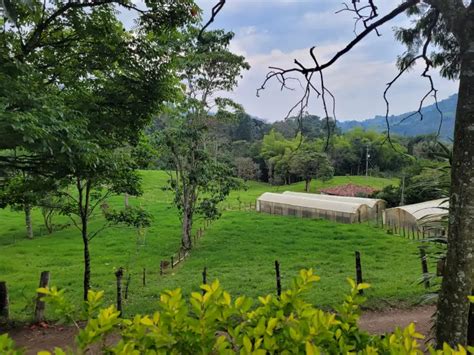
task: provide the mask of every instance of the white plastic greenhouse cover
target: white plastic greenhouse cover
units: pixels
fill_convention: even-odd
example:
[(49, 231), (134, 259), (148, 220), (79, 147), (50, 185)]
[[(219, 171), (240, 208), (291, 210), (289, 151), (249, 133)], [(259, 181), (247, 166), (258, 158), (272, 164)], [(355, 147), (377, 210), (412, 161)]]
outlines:
[(298, 192), (286, 191), (282, 194), (289, 195), (300, 196), (302, 197), (328, 201), (337, 201), (367, 205), (369, 208), (373, 208), (378, 202), (385, 202), (384, 200), (378, 199), (364, 198), (344, 196), (325, 195), (321, 194), (306, 193)]
[(449, 202), (447, 198), (433, 200), (415, 204), (396, 207), (409, 213), (417, 220), (424, 218), (433, 216), (434, 217), (449, 214), (447, 209), (449, 206)]
[(268, 193), (264, 193), (257, 199), (258, 201), (267, 202), (277, 203), (289, 205), (297, 207), (302, 207), (339, 212), (350, 213), (356, 213), (357, 211), (363, 204), (359, 203), (358, 204), (345, 202), (320, 200), (286, 194)]

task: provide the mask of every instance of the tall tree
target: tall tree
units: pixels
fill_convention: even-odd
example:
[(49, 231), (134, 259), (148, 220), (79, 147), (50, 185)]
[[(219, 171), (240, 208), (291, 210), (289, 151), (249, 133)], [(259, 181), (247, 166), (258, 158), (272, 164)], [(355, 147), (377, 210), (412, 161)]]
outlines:
[(290, 171), (305, 181), (305, 191), (310, 193), (311, 182), (313, 178), (320, 178), (323, 180), (327, 180), (333, 177), (334, 170), (326, 154), (317, 152), (314, 148), (307, 146), (302, 146), (297, 151), (292, 154), (289, 160)]
[[(303, 76), (306, 89), (301, 102), (304, 103), (309, 94), (316, 90), (321, 96), (325, 107), (330, 94), (324, 78), (325, 70), (330, 67), (370, 34), (378, 33), (380, 26), (405, 13), (415, 17), (412, 28), (399, 30), (396, 36), (407, 45), (407, 52), (399, 58), (399, 73), (388, 85), (383, 95), (387, 105), (386, 117), (388, 123), (389, 105), (387, 93), (399, 78), (418, 61), (423, 62), (425, 67), (422, 76), (429, 85), (428, 93), (421, 99), (420, 108), (426, 98), (432, 94), (436, 97), (436, 90), (429, 72), (433, 68), (439, 69), (442, 76), (450, 78), (459, 77), (460, 81), (453, 147), (452, 176), (447, 263), (438, 304), (436, 336), (437, 345), (441, 347), (445, 341), (450, 345), (468, 343), (468, 329), (469, 307), (468, 296), (473, 290), (474, 250), (474, 237), (472, 233), (474, 222), (474, 126), (474, 47), (474, 2), (459, 0), (406, 0), (385, 15), (380, 15), (375, 0), (353, 1), (342, 9), (354, 15), (360, 28), (355, 38), (326, 62), (320, 62), (317, 57), (317, 49), (312, 47), (309, 54), (313, 64), (306, 66), (296, 59), (296, 67), (276, 69), (268, 74), (261, 88), (263, 90), (270, 79), (277, 78), (285, 87), (285, 82), (289, 77), (299, 73)], [(469, 343), (473, 343), (474, 339), (469, 339)], [(390, 141), (390, 130), (387, 135)], [(421, 108), (418, 112), (421, 117)]]
[[(191, 234), (195, 213), (199, 212), (209, 218), (214, 218), (218, 216), (217, 204), (225, 198), (233, 188), (237, 186), (232, 174), (231, 167), (218, 160), (215, 147), (216, 141), (209, 138), (208, 131), (213, 121), (226, 119), (241, 111), (241, 107), (228, 99), (215, 97), (216, 93), (232, 90), (237, 84), (242, 71), (249, 68), (243, 57), (232, 53), (229, 49), (230, 42), (234, 35), (220, 30), (206, 32), (200, 31), (194, 27), (190, 27), (184, 38), (183, 48), (186, 48), (181, 59), (182, 80), (185, 85), (182, 99), (169, 109), (168, 117), (164, 117), (165, 127), (158, 140), (164, 156), (168, 157), (171, 168), (170, 188), (175, 194), (174, 201), (180, 212), (182, 220), (182, 246), (184, 250), (192, 249)], [(215, 113), (211, 114), (211, 109), (216, 109)]]

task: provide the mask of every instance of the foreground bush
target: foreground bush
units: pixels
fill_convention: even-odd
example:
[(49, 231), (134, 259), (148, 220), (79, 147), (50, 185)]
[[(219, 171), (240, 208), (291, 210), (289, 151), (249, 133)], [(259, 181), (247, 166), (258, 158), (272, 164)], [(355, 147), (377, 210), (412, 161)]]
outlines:
[[(359, 291), (368, 288), (367, 284), (356, 284), (350, 279), (351, 292), (334, 314), (316, 308), (303, 299), (303, 293), (320, 279), (311, 270), (301, 270), (290, 288), (279, 297), (271, 295), (259, 297), (256, 306), (253, 300), (244, 296), (233, 299), (215, 280), (211, 285), (201, 285), (203, 293), (193, 292), (188, 302), (183, 297), (180, 289), (163, 292), (158, 306), (159, 310), (152, 315), (137, 315), (132, 319), (122, 319), (114, 306), (100, 308), (104, 293), (90, 291), (84, 310), (89, 322), (77, 335), (78, 354), (87, 353), (93, 345), (106, 354), (302, 354), (346, 354), (350, 353), (369, 354), (423, 354), (420, 342), (423, 336), (417, 333), (413, 324), (402, 330), (398, 329), (384, 337), (372, 336), (358, 328), (357, 322), (359, 318), (361, 304), (364, 300)], [(44, 300), (68, 317), (71, 313), (71, 307), (65, 299), (63, 291), (53, 288), (37, 290), (45, 295)], [(22, 354), (13, 350), (13, 343), (4, 335), (0, 340), (0, 354)], [(427, 349), (432, 354), (466, 354), (467, 350), (461, 347), (455, 350), (446, 345), (443, 350)], [(56, 349), (54, 354), (67, 354), (62, 349)], [(41, 355), (51, 354), (42, 351)]]

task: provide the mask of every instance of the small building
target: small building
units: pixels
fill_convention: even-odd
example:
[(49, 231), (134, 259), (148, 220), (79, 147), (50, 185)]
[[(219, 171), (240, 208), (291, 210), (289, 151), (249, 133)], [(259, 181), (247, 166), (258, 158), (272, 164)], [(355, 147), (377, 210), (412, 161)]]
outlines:
[(405, 230), (409, 232), (415, 230), (421, 232), (426, 236), (432, 236), (446, 233), (446, 226), (442, 222), (449, 212), (449, 202), (447, 198), (443, 198), (410, 205), (401, 206), (384, 210), (384, 223), (388, 226), (400, 230)]
[(356, 197), (367, 197), (378, 191), (371, 187), (352, 184), (345, 184), (347, 185), (342, 185), (329, 188), (321, 189), (320, 192), (329, 195), (341, 196)]
[(374, 220), (381, 221), (383, 214), (383, 212), (386, 208), (386, 201), (381, 199), (377, 199), (358, 197), (340, 196), (319, 194), (296, 192), (286, 191), (282, 194), (298, 196), (326, 201), (345, 202), (359, 204), (363, 204), (367, 205), (369, 213), (369, 219)]
[(265, 213), (296, 216), (304, 218), (318, 218), (345, 223), (359, 223), (369, 220), (369, 212), (367, 204), (336, 201), (328, 201), (286, 194), (270, 193), (264, 193), (257, 199), (256, 206), (257, 211)]

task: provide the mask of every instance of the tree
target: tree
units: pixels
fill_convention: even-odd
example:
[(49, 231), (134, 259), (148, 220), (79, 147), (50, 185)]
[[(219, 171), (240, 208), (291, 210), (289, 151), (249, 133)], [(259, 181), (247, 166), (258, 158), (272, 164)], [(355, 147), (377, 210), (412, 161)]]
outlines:
[(324, 180), (330, 179), (334, 175), (334, 170), (329, 161), (328, 157), (324, 153), (320, 153), (309, 147), (302, 147), (292, 154), (289, 165), (291, 172), (301, 178), (305, 181), (305, 191), (310, 193), (310, 186), (312, 178), (320, 178)]
[[(380, 17), (375, 0), (369, 0), (364, 2), (356, 1), (342, 9), (355, 15), (358, 24), (362, 27), (356, 37), (326, 62), (319, 63), (315, 46), (309, 52), (313, 64), (307, 67), (295, 59), (296, 66), (289, 68), (275, 68), (267, 76), (260, 89), (264, 89), (269, 80), (276, 78), (284, 86), (287, 79), (297, 74), (302, 74), (306, 89), (301, 102), (303, 107), (307, 97), (314, 89), (321, 95), (326, 111), (326, 120), (329, 116), (326, 101), (331, 95), (324, 80), (324, 72), (370, 34), (377, 33), (380, 26), (405, 13), (414, 17), (413, 26), (407, 29), (399, 29), (396, 34), (398, 39), (407, 45), (407, 51), (397, 60), (400, 72), (387, 86), (384, 95), (387, 105), (386, 117), (388, 123), (389, 109), (388, 92), (400, 77), (418, 61), (423, 62), (425, 67), (422, 76), (428, 83), (429, 89), (426, 95), (421, 99), (419, 109), (416, 113), (422, 117), (421, 108), (426, 98), (433, 94), (436, 100), (436, 90), (429, 72), (431, 68), (439, 69), (441, 74), (447, 78), (460, 78), (459, 95), (457, 107), (453, 149), (448, 246), (446, 269), (438, 304), (436, 335), (437, 346), (441, 347), (445, 342), (452, 345), (458, 343), (467, 344), (469, 309), (468, 297), (473, 290), (474, 250), (474, 237), (471, 232), (474, 221), (474, 143), (474, 73), (474, 2), (465, 3), (461, 0), (405, 0), (386, 15)], [(388, 126), (387, 138), (390, 143), (390, 130)], [(312, 79), (319, 79), (318, 83), (312, 83)], [(474, 339), (470, 338), (469, 343), (473, 343)]]
[[(125, 30), (117, 17), (113, 3), (134, 10), (133, 2), (123, 1), (80, 2), (58, 2), (46, 7), (39, 1), (14, 3), (8, 12), (16, 14), (2, 35), (2, 73), (13, 78), (12, 82), (27, 99), (22, 100), (2, 89), (2, 108), (5, 118), (0, 127), (13, 138), (1, 144), (3, 149), (22, 149), (23, 155), (14, 159), (3, 159), (4, 169), (19, 168), (37, 174), (43, 174), (74, 188), (76, 193), (71, 193), (66, 189), (57, 190), (58, 194), (66, 198), (60, 212), (69, 216), (81, 233), (84, 253), (84, 299), (90, 287), (90, 260), (89, 243), (102, 230), (89, 231), (89, 219), (110, 195), (118, 193), (138, 194), (140, 190), (136, 166), (130, 157), (130, 147), (138, 143), (141, 132), (165, 101), (171, 101), (180, 85), (174, 71), (177, 52), (173, 40), (178, 32), (178, 27), (190, 20), (193, 1), (180, 2), (161, 0), (148, 5), (145, 10), (138, 9), (138, 26), (132, 31)], [(30, 87), (40, 95), (30, 100)]]
[[(158, 144), (161, 148), (161, 153), (167, 158), (171, 168), (169, 188), (175, 193), (174, 202), (180, 212), (182, 220), (182, 248), (189, 251), (192, 247), (192, 229), (195, 213), (199, 213), (210, 219), (219, 217), (217, 206), (238, 184), (234, 178), (230, 166), (219, 160), (216, 138), (208, 135), (209, 129), (216, 121), (229, 119), (241, 113), (241, 107), (230, 100), (213, 96), (217, 93), (231, 90), (236, 86), (242, 71), (250, 67), (243, 57), (232, 53), (228, 47), (234, 35), (221, 30), (211, 31), (201, 31), (191, 26), (183, 37), (182, 48), (186, 49), (181, 58), (182, 80), (185, 86), (181, 99), (176, 101), (162, 118), (164, 129), (158, 136)], [(209, 111), (217, 108), (213, 114)]]
[(22, 210), (25, 214), (26, 235), (29, 239), (33, 239), (34, 235), (33, 231), (32, 216), (31, 217), (32, 208), (39, 205), (44, 197), (49, 191), (53, 191), (55, 182), (50, 179), (44, 179), (34, 178), (23, 171), (19, 171), (10, 176), (7, 176), (2, 179), (0, 194), (0, 207), (4, 208), (8, 206), (15, 210)]
[(170, 176), (168, 189), (174, 193), (174, 203), (178, 209), (181, 217), (182, 231), (181, 243), (184, 250), (190, 250), (192, 246), (192, 230), (196, 213), (208, 219), (214, 219), (219, 217), (218, 204), (226, 198), (231, 190), (238, 188), (239, 184), (233, 176), (231, 167), (227, 164), (217, 161), (209, 152), (206, 144), (205, 135), (206, 127), (201, 120), (196, 121), (189, 118), (186, 113), (184, 117), (180, 114), (185, 110), (178, 109), (175, 114), (170, 114), (167, 127), (159, 133), (157, 142), (160, 154), (168, 159), (170, 168), (169, 174)]
[(250, 180), (254, 180), (258, 178), (259, 173), (259, 169), (258, 164), (255, 163), (251, 158), (245, 157), (239, 157), (235, 159), (234, 163), (236, 168), (236, 172), (237, 176), (241, 178), (245, 181)]
[(269, 171), (269, 178), (272, 183), (278, 182), (278, 177), (282, 179), (284, 183), (290, 183), (290, 177), (289, 158), (292, 152), (294, 152), (300, 145), (304, 141), (300, 133), (292, 139), (287, 139), (280, 133), (276, 132), (273, 128), (268, 134), (263, 137), (260, 155), (264, 158)]

